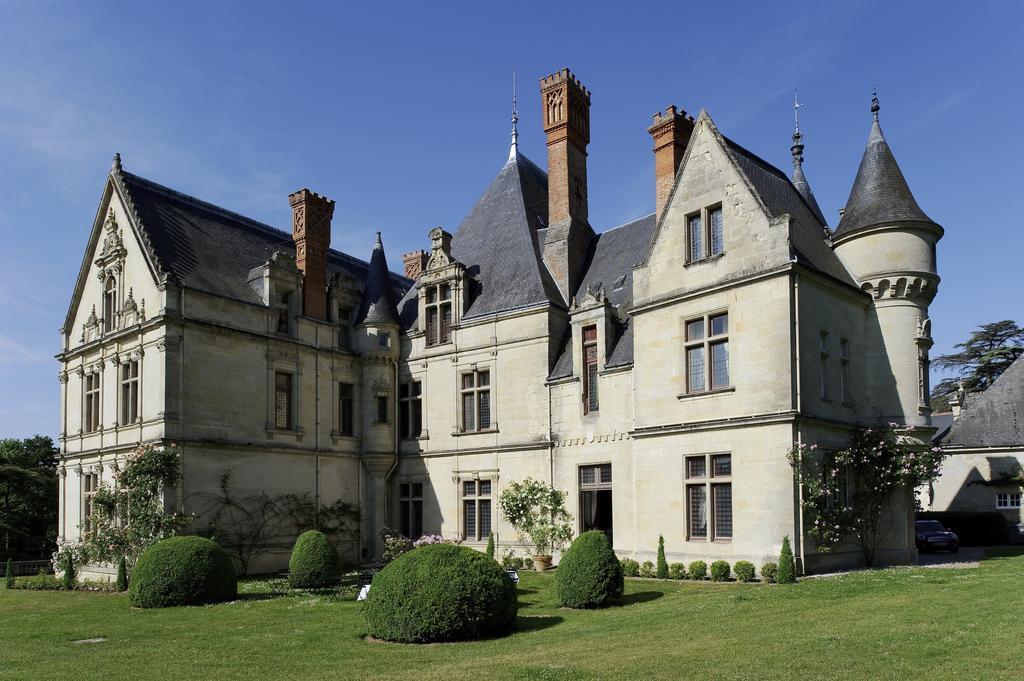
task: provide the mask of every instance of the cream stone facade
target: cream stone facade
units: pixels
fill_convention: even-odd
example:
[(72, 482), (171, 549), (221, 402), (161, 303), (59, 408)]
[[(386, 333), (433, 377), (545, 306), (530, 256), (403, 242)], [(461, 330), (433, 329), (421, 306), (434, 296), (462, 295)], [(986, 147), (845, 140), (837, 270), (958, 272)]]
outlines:
[[(876, 121), (846, 211), (835, 232), (827, 227), (803, 174), (801, 135), (795, 134), (793, 179), (722, 135), (706, 112), (692, 118), (672, 107), (654, 120), (658, 212), (625, 225), (595, 233), (586, 204), (586, 150), (589, 140), (589, 91), (566, 69), (540, 83), (550, 165), (547, 174), (519, 152), (515, 130), (508, 160), (453, 236), (440, 227), (429, 230), (430, 250), (407, 255), (408, 278), (389, 272), (379, 235), (368, 263), (317, 245), (329, 228), (334, 203), (305, 190), (292, 195), (293, 223), (290, 235), (131, 174), (116, 159), (108, 177), (61, 339), (61, 536), (73, 540), (84, 530), (91, 490), (111, 483), (126, 454), (141, 443), (178, 445), (184, 478), (166, 493), (165, 505), (195, 515), (194, 529), (202, 532), (211, 500), (226, 473), (240, 493), (306, 494), (320, 506), (341, 499), (360, 505), (360, 540), (340, 547), (353, 562), (379, 557), (384, 526), (413, 536), (437, 532), (482, 549), (492, 533), (501, 552), (528, 552), (498, 511), (498, 497), (508, 482), (533, 477), (565, 491), (577, 531), (604, 529), (621, 557), (653, 559), (662, 534), (670, 563), (697, 559), (775, 561), (784, 536), (790, 536), (804, 572), (858, 564), (859, 549), (821, 555), (803, 537), (803, 519), (787, 454), (795, 442), (842, 447), (855, 424), (894, 423), (928, 429), (928, 306), (939, 282), (934, 248), (943, 231), (917, 208)], [(895, 564), (915, 561), (910, 496), (894, 500), (882, 560)], [(294, 535), (267, 544), (252, 571), (272, 571), (284, 566)]]

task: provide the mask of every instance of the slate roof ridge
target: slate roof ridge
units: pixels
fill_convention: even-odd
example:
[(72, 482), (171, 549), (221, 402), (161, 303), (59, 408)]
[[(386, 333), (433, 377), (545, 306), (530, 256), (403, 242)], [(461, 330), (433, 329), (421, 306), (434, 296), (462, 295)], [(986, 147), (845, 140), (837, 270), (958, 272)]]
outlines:
[[(141, 184), (147, 189), (164, 195), (169, 198), (185, 202), (193, 206), (219, 215), (229, 220), (261, 231), (270, 236), (279, 237), (284, 245), (293, 244), (293, 238), (291, 233), (212, 203), (172, 188), (126, 170), (117, 170), (124, 179)], [(328, 255), (335, 256), (361, 266), (368, 266), (369, 262), (333, 248), (328, 248)], [(131, 187), (125, 187), (130, 194)], [(397, 272), (390, 273), (399, 276)]]
[(654, 210), (652, 212), (607, 229), (595, 234), (599, 238), (603, 235), (619, 229), (626, 228), (648, 219), (655, 214)]
[(944, 441), (947, 445), (966, 448), (980, 447), (1024, 445), (1024, 355), (1020, 355), (985, 391), (968, 396), (964, 410), (950, 427)]

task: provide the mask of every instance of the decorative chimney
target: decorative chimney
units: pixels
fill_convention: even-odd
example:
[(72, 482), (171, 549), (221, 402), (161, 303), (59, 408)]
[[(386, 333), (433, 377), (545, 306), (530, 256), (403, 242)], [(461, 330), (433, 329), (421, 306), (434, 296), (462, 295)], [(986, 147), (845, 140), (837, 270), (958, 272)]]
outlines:
[(543, 249), (543, 259), (567, 302), (571, 299), (586, 261), (594, 234), (588, 222), (586, 149), (590, 139), (589, 124), (590, 93), (567, 68), (541, 79), (540, 84), (543, 112), (543, 122), (548, 153), (548, 222)]
[(694, 127), (694, 119), (681, 110), (677, 110), (676, 106), (670, 105), (664, 112), (655, 114), (653, 124), (647, 129), (653, 140), (655, 160), (656, 219), (660, 221), (675, 182), (675, 176)]
[(327, 320), (326, 254), (330, 244), (330, 233), (335, 201), (304, 188), (288, 196), (293, 213), (293, 239), (296, 250), (296, 266), (303, 275), (303, 315), (323, 321)]
[(423, 250), (417, 250), (412, 252), (404, 254), (402, 257), (404, 265), (405, 276), (410, 279), (416, 280), (425, 268), (430, 254)]

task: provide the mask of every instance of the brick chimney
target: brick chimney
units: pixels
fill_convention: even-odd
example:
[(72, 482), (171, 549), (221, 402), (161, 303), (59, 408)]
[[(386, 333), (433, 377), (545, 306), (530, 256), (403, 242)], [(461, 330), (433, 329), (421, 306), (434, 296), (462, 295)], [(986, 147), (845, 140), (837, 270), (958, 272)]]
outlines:
[(293, 239), (296, 250), (296, 266), (303, 275), (303, 301), (302, 309), (305, 316), (323, 321), (327, 320), (326, 254), (330, 244), (330, 231), (335, 202), (308, 189), (304, 188), (288, 196), (293, 213)]
[(402, 255), (404, 266), (405, 277), (416, 280), (426, 267), (430, 255), (425, 250), (417, 250), (412, 252)]
[(653, 140), (655, 160), (656, 219), (660, 220), (675, 182), (675, 176), (694, 127), (694, 118), (671, 104), (664, 112), (655, 114), (653, 124), (647, 129)]
[(543, 259), (567, 302), (572, 296), (582, 274), (594, 234), (588, 221), (587, 178), (587, 146), (590, 140), (589, 123), (590, 93), (567, 68), (541, 79), (540, 84), (543, 113), (542, 117), (548, 153), (548, 226), (543, 247)]

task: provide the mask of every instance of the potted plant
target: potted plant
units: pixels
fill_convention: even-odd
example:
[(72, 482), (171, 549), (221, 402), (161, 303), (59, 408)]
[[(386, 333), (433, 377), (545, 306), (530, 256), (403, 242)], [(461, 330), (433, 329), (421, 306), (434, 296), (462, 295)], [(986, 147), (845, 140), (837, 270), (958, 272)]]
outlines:
[(566, 544), (572, 537), (571, 517), (565, 507), (565, 493), (539, 481), (528, 478), (520, 482), (512, 482), (502, 493), (499, 499), (499, 506), (505, 518), (516, 531), (522, 541), (534, 547), (532, 558), (535, 570), (542, 571), (551, 567), (552, 553)]

